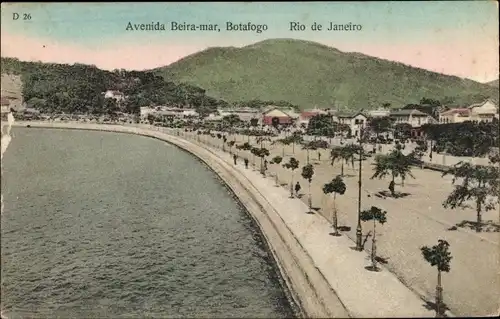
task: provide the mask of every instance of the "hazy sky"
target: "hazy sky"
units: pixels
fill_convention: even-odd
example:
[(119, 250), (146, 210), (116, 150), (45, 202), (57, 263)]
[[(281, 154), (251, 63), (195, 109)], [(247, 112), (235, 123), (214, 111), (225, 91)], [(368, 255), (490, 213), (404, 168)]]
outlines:
[[(251, 3), (113, 3), (97, 4), (53, 3), (33, 4), (19, 3), (11, 4), (1, 3), (1, 55), (27, 60), (50, 62), (94, 64), (105, 69), (123, 68), (140, 70), (169, 64), (186, 55), (214, 46), (243, 46), (270, 38), (291, 38), (315, 41), (346, 51), (352, 51), (405, 63), (438, 72), (470, 78), (481, 82), (498, 79), (499, 59), (498, 10), (496, 1), (381, 2)], [(221, 32), (201, 31), (169, 31), (172, 21), (196, 24), (219, 24)], [(327, 28), (330, 22), (337, 24), (354, 23), (362, 26), (362, 31), (311, 31), (310, 26), (315, 21)], [(267, 24), (268, 30), (261, 33), (251, 32), (225, 31), (227, 21), (235, 23)], [(159, 22), (165, 25), (167, 31), (125, 31), (129, 21), (133, 24)], [(305, 31), (290, 31), (290, 22), (300, 22), (306, 26)], [(19, 19), (13, 20), (13, 13), (19, 13)]]

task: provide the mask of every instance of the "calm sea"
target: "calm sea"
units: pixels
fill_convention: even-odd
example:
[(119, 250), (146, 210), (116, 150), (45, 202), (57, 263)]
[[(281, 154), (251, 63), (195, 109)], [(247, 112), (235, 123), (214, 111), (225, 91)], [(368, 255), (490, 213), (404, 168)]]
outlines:
[(101, 132), (23, 128), (13, 128), (14, 137), (5, 155), (1, 181), (5, 207), (1, 220), (1, 300), (3, 313), (12, 318), (27, 316), (51, 318), (186, 317), (294, 317), (281, 286), (275, 269), (253, 221), (213, 172), (191, 155), (159, 140), (139, 136)]

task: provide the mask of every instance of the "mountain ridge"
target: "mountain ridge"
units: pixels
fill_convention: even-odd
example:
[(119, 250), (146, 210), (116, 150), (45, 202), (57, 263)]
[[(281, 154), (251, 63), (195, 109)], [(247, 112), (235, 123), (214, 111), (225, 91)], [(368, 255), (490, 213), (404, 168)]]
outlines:
[(370, 56), (357, 52), (344, 52), (326, 45), (310, 41), (290, 39), (268, 39), (239, 48), (235, 47), (212, 47), (187, 56), (171, 64), (151, 70), (175, 82), (185, 82), (203, 87), (208, 93), (231, 102), (256, 99), (263, 100), (286, 100), (303, 107), (341, 107), (353, 109), (375, 108), (388, 103), (395, 107), (417, 102), (424, 97), (442, 100), (446, 103), (465, 104), (488, 98), (498, 100), (498, 92), (493, 87), (468, 79), (442, 74), (396, 62)]

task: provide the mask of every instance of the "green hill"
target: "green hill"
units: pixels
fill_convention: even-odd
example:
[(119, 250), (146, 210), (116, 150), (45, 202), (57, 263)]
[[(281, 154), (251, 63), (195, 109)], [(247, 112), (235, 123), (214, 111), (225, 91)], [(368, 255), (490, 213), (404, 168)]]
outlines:
[(497, 80), (499, 79), (495, 80), (485, 83), (488, 85), (498, 88), (499, 86), (499, 80)]
[(359, 53), (346, 53), (330, 47), (309, 41), (286, 39), (271, 39), (241, 48), (229, 47), (215, 47), (188, 56), (170, 65), (152, 70), (171, 81), (188, 83), (202, 87), (207, 90), (207, 94), (231, 102), (246, 100), (284, 100), (298, 105), (302, 108), (315, 107), (345, 107), (351, 109), (376, 108), (388, 102), (394, 107), (400, 107), (406, 104), (419, 102), (421, 98), (425, 97), (439, 100), (446, 104), (451, 103), (457, 104), (476, 102), (488, 97), (498, 100), (498, 90), (490, 86), (470, 80), (442, 74), (364, 55)]
[[(76, 63), (72, 65), (64, 64), (33, 62), (20, 61), (15, 58), (1, 57), (2, 89), (2, 96), (8, 94), (19, 94), (18, 100), (24, 98), (28, 106), (37, 109), (43, 113), (98, 114), (113, 114), (119, 111), (127, 113), (138, 113), (141, 106), (165, 105), (182, 107), (187, 106), (195, 108), (199, 113), (208, 113), (219, 107), (226, 107), (227, 103), (208, 96), (202, 88), (183, 83), (176, 83), (170, 82), (152, 72), (132, 71), (117, 71), (112, 72), (99, 69), (95, 66)], [(118, 105), (111, 99), (105, 99), (102, 93), (108, 90), (118, 90), (127, 96), (126, 100)], [(9, 93), (8, 87), (4, 88), (10, 78), (14, 78), (23, 83), (21, 93), (19, 86), (14, 93)]]

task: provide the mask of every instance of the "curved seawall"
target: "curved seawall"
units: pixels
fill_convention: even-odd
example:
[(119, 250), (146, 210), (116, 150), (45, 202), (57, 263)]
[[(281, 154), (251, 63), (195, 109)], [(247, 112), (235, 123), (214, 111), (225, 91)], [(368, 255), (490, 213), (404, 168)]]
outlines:
[(317, 215), (306, 214), (307, 208), (300, 200), (287, 198), (287, 191), (274, 185), (271, 180), (262, 178), (258, 173), (243, 169), (241, 164), (234, 166), (229, 154), (186, 140), (182, 138), (152, 129), (113, 125), (70, 123), (17, 123), (23, 126), (28, 125), (39, 128), (53, 128), (95, 130), (136, 134), (160, 139), (184, 149), (200, 159), (216, 172), (243, 204), (259, 226), (294, 301), (300, 308), (301, 316), (317, 318), (352, 317), (433, 317), (433, 312), (424, 307), (424, 302), (387, 271), (376, 273), (366, 271), (364, 267), (367, 263), (367, 253), (353, 251), (349, 248), (352, 244), (347, 237), (329, 237), (330, 225), (325, 219)]

